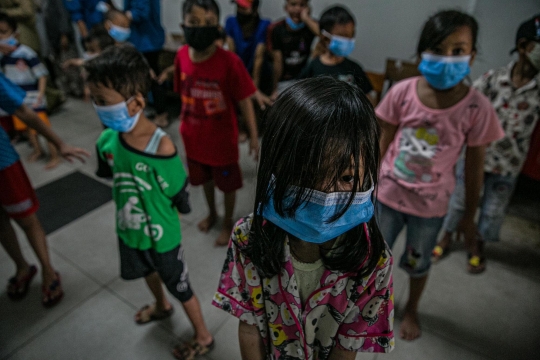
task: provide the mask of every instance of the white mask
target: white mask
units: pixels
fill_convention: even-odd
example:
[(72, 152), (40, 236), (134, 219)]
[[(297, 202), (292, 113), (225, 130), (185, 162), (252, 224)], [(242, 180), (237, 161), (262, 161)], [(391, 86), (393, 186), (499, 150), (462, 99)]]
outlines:
[(540, 70), (540, 43), (535, 41), (533, 49), (530, 52), (526, 54), (529, 60), (532, 64), (537, 70)]

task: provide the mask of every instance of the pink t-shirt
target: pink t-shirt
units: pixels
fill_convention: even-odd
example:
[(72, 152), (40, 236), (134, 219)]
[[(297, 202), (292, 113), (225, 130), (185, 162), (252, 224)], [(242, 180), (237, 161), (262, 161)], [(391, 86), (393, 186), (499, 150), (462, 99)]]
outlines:
[(425, 218), (445, 216), (447, 210), (448, 202), (455, 186), (455, 177), (454, 168), (463, 146), (477, 146), (486, 145), (505, 136), (490, 101), (476, 89), (471, 88), (466, 96), (454, 106), (444, 109), (432, 109), (422, 104), (417, 95), (417, 86), (420, 76), (402, 81), (392, 87), (376, 109), (376, 114), (380, 119), (398, 127), (394, 140), (390, 145), (382, 163), (377, 198), (384, 204), (400, 212)]

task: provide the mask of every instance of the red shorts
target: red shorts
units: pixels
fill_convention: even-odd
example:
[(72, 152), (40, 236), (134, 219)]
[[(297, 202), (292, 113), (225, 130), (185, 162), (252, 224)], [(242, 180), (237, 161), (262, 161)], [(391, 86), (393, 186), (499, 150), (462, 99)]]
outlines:
[(225, 193), (233, 192), (243, 187), (241, 171), (238, 163), (236, 163), (224, 166), (212, 166), (204, 164), (188, 158), (187, 160), (189, 173), (190, 183), (195, 186), (204, 184), (214, 179), (215, 186)]
[(27, 217), (35, 213), (39, 207), (39, 203), (36, 194), (24, 169), (21, 162), (17, 161), (16, 163), (0, 171), (0, 182), (1, 186), (0, 195), (0, 204), (9, 215), (11, 218), (22, 218)]

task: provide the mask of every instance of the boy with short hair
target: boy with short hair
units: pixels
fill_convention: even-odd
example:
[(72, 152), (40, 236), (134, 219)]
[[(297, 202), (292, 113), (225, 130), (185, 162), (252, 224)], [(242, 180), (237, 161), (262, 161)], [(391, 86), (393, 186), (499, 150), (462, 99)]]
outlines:
[(318, 34), (318, 24), (309, 17), (309, 0), (285, 0), (284, 10), (287, 14), (286, 18), (272, 24), (269, 29), (268, 46), (273, 58), (273, 67), (274, 75), (273, 94), (272, 98), (276, 98), (279, 93), (292, 84), (292, 83), (306, 65), (310, 56), (312, 43), (314, 39)]
[(248, 126), (250, 134), (250, 152), (257, 160), (258, 154), (258, 135), (253, 106), (250, 97), (255, 94), (256, 89), (240, 58), (234, 53), (219, 48), (215, 43), (219, 36), (219, 8), (215, 0), (186, 0), (183, 5), (183, 28), (187, 44), (178, 51), (175, 61), (175, 91), (181, 94), (183, 107), (182, 108), (180, 132), (185, 145), (191, 184), (203, 186), (210, 213), (198, 226), (201, 231), (208, 232), (218, 219), (215, 203), (214, 185), (225, 193), (225, 216), (221, 232), (215, 244), (219, 246), (227, 246), (233, 225), (233, 214), (237, 190), (242, 187), (242, 177), (239, 165), (238, 132), (236, 109), (239, 109)]
[(183, 213), (189, 212), (186, 173), (171, 139), (145, 116), (144, 110), (146, 103), (145, 97), (151, 85), (150, 69), (144, 57), (132, 45), (118, 45), (108, 49), (99, 56), (87, 62), (85, 68), (88, 74), (87, 81), (98, 117), (107, 128), (97, 141), (97, 150), (100, 162), (99, 176), (114, 178), (113, 195), (117, 207), (116, 226), (120, 249), (121, 277), (126, 280), (144, 278), (155, 299), (155, 304), (145, 306), (136, 313), (135, 320), (139, 325), (169, 317), (174, 309), (167, 299), (161, 283), (164, 283), (171, 294), (181, 302), (195, 331), (193, 340), (175, 349), (175, 355), (182, 359), (190, 355), (201, 355), (211, 350), (214, 341), (204, 322), (198, 299), (193, 293), (190, 285), (181, 242), (180, 223), (177, 210)]
[(373, 88), (365, 73), (360, 65), (347, 57), (354, 51), (355, 39), (355, 20), (352, 14), (348, 10), (341, 6), (333, 6), (324, 12), (319, 20), (319, 24), (321, 35), (321, 40), (327, 51), (313, 60), (304, 68), (298, 78), (300, 79), (324, 75), (336, 76), (339, 79), (358, 86), (368, 97), (374, 105), (375, 97), (372, 92)]
[[(17, 22), (13, 19), (4, 14), (0, 13), (0, 41), (14, 46), (13, 50), (3, 53), (0, 59), (0, 67), (6, 77), (26, 91), (26, 95), (24, 103), (35, 111), (45, 124), (51, 126), (46, 112), (47, 108), (45, 94), (48, 72), (45, 66), (41, 62), (36, 52), (29, 47), (18, 42), (16, 34), (17, 28)], [(37, 134), (33, 129), (29, 129), (26, 124), (15, 116), (13, 116), (13, 121), (15, 130), (20, 131), (27, 131), (29, 139), (34, 149), (33, 153), (29, 156), (29, 161), (36, 161), (44, 155)], [(60, 158), (54, 145), (49, 142), (48, 146), (50, 154), (50, 159), (46, 166), (46, 170), (56, 167), (60, 162)]]

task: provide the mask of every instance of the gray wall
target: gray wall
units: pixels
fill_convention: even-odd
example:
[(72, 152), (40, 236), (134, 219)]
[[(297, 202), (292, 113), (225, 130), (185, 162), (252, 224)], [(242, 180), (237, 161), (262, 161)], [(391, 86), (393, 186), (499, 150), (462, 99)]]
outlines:
[[(325, 0), (311, 0), (312, 14), (317, 18), (326, 7), (338, 3), (345, 5), (350, 9), (357, 19), (356, 36), (357, 45), (352, 57), (361, 63), (365, 70), (383, 72), (386, 58), (391, 57), (405, 60), (414, 58), (416, 44), (423, 24), (431, 14), (443, 9), (457, 9), (471, 13), (476, 17), (480, 25), (479, 54), (472, 70), (473, 79), (491, 68), (503, 66), (510, 61), (509, 50), (513, 47), (515, 34), (520, 23), (540, 11), (540, 0), (373, 0), (342, 0), (337, 2)], [(163, 0), (163, 22), (168, 32), (181, 32), (178, 25), (181, 21), (180, 12), (181, 0)], [(260, 12), (262, 16), (275, 20), (284, 16), (283, 5), (285, 0), (262, 0)], [(224, 22), (226, 16), (234, 12), (234, 5), (228, 0), (218, 0), (222, 12), (221, 21)]]

